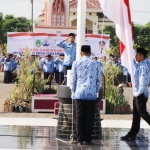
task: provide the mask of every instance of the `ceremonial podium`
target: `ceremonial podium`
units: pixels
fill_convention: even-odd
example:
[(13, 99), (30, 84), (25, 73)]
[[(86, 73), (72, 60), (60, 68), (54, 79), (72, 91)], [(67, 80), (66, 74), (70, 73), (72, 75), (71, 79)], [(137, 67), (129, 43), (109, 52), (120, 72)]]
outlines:
[[(65, 85), (58, 85), (57, 88), (57, 97), (60, 103), (58, 118), (57, 130), (56, 134), (57, 138), (63, 139), (67, 139), (69, 140), (72, 133), (72, 120), (73, 118), (74, 125), (73, 123), (74, 131), (73, 130), (75, 136), (76, 134), (76, 130), (75, 115), (74, 116), (72, 119), (72, 105), (71, 92), (70, 87)], [(97, 103), (95, 111), (95, 115), (93, 124), (93, 128), (92, 139), (95, 140), (100, 140), (102, 136), (101, 129), (100, 112), (100, 106), (99, 104), (102, 98), (102, 88), (100, 91), (99, 98), (97, 99)], [(74, 109), (74, 115), (75, 114), (75, 110)], [(75, 108), (75, 104), (74, 107)]]

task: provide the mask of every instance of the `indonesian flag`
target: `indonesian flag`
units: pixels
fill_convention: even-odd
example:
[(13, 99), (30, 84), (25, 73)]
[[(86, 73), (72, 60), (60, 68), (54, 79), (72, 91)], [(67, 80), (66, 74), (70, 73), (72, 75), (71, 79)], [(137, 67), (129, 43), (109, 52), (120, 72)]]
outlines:
[(127, 68), (131, 76), (132, 83), (132, 87), (134, 87), (134, 78), (133, 57), (133, 47), (132, 30), (132, 25), (130, 11), (129, 0), (99, 0), (101, 5), (102, 11), (103, 9), (103, 14), (106, 16), (115, 23), (116, 29), (116, 34), (118, 37), (120, 41), (120, 49), (122, 65)]

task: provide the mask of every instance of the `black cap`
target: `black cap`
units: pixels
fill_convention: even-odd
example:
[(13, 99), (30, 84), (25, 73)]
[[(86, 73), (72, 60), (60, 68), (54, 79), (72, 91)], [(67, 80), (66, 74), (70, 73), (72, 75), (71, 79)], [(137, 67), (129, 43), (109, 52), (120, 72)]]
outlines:
[(75, 34), (73, 33), (69, 33), (69, 36), (71, 36), (75, 37)]
[(140, 53), (146, 55), (148, 54), (148, 50), (147, 50), (144, 48), (137, 48), (136, 52), (137, 50), (137, 53)]
[(49, 54), (47, 55), (45, 56), (47, 57), (51, 57), (51, 55)]
[(113, 57), (114, 59), (114, 55), (110, 54), (109, 57)]
[(82, 53), (83, 52), (90, 53), (91, 52), (91, 48), (90, 45), (82, 45), (81, 48)]
[(62, 53), (58, 56), (64, 56), (64, 54)]
[(12, 57), (13, 54), (12, 53), (8, 53), (8, 56), (11, 57)]

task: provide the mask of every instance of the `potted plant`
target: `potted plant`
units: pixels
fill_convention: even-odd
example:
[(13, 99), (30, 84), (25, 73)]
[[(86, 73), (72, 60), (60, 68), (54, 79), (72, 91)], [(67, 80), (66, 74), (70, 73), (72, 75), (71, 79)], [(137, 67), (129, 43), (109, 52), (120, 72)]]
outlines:
[(119, 67), (115, 64), (110, 64), (109, 62), (105, 62), (104, 64), (104, 68), (105, 84), (105, 91), (106, 107), (106, 113), (115, 113), (119, 114), (122, 113), (126, 113), (130, 111), (127, 111), (127, 107), (129, 107), (128, 103), (123, 94), (122, 87), (116, 86), (115, 81), (119, 82), (117, 81), (119, 80), (118, 78), (121, 73), (121, 71), (120, 67)]
[[(17, 81), (18, 81), (15, 88), (10, 91), (10, 97), (9, 99), (10, 103), (14, 105), (14, 107), (19, 108), (20, 108), (21, 111), (25, 109), (21, 107), (26, 107), (28, 104), (28, 106), (31, 110), (31, 101), (33, 93), (33, 91), (37, 94), (45, 94), (45, 91), (47, 91), (46, 95), (47, 94), (56, 93), (56, 90), (53, 88), (45, 88), (45, 86), (48, 81), (48, 79), (46, 80), (43, 79), (42, 74), (42, 70), (38, 70), (37, 65), (38, 67), (38, 58), (31, 56), (28, 50), (27, 49), (25, 53), (19, 61), (19, 69), (17, 73)], [(34, 85), (33, 83), (34, 81)]]

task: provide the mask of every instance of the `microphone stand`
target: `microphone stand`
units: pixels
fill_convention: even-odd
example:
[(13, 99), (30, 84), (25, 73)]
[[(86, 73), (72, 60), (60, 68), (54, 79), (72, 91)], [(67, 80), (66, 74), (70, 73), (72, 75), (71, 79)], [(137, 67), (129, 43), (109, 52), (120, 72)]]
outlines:
[(34, 92), (35, 84), (35, 77), (36, 69), (35, 69), (31, 71), (31, 74), (33, 74), (33, 78), (32, 87), (32, 96), (34, 96)]
[(33, 77), (32, 90), (32, 96), (34, 96), (34, 92), (35, 82), (35, 72), (33, 73)]

